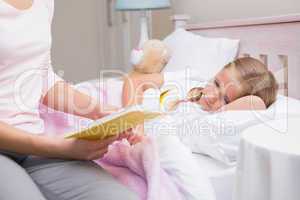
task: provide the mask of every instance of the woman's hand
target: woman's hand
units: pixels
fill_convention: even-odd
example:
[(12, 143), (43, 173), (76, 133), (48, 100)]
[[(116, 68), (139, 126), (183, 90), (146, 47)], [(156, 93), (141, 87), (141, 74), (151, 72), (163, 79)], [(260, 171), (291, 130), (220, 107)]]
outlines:
[(142, 142), (145, 137), (145, 135), (144, 135), (133, 134), (129, 135), (127, 139), (130, 144), (133, 145), (137, 144), (141, 142)]
[(142, 141), (145, 137), (145, 135), (138, 134), (134, 133), (126, 132), (124, 135), (124, 139), (128, 139), (126, 140), (132, 145), (134, 145), (138, 143), (142, 142)]
[(38, 135), (32, 134), (16, 128), (12, 127), (12, 126), (2, 122), (0, 122), (0, 149), (6, 151), (18, 153), (26, 155), (34, 155), (43, 157), (54, 158), (67, 159), (90, 160), (98, 159), (102, 157), (107, 151), (109, 145), (115, 141), (120, 140), (127, 137), (126, 133), (121, 134), (115, 137), (112, 137), (108, 139), (99, 141), (92, 141), (73, 139), (66, 139), (58, 136)]
[(123, 133), (123, 138), (127, 139), (130, 144), (133, 145), (137, 144), (138, 143), (143, 142), (141, 141), (145, 138), (144, 131), (144, 126), (142, 125), (138, 125), (138, 126)]
[(108, 139), (100, 141), (93, 141), (74, 139), (60, 139), (56, 138), (57, 140), (57, 154), (61, 156), (61, 158), (69, 159), (88, 160), (93, 160), (101, 158), (107, 151), (108, 146), (113, 142), (119, 138), (117, 137), (113, 137)]
[(58, 157), (64, 159), (90, 160), (93, 160), (101, 158), (107, 151), (109, 145), (113, 143), (115, 141), (120, 140), (127, 137), (127, 134), (124, 133), (117, 136), (109, 138), (105, 140), (97, 141), (92, 141), (76, 139), (68, 139), (57, 137), (48, 137), (46, 136), (50, 141), (52, 149), (47, 150), (53, 154), (54, 155), (50, 157)]

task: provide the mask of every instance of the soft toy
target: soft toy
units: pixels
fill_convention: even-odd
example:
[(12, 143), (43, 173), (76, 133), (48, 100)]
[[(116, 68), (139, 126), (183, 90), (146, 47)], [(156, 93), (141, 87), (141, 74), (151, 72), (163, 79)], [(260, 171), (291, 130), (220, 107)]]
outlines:
[(133, 70), (128, 74), (124, 77), (123, 92), (123, 96), (122, 100), (123, 106), (125, 106), (142, 103), (143, 90), (146, 90), (153, 86), (159, 87), (163, 82), (163, 77), (161, 73), (163, 69), (169, 60), (170, 56), (170, 52), (166, 45), (162, 41), (158, 40), (148, 40), (138, 49), (134, 49), (131, 54), (131, 62), (133, 66)]
[(169, 60), (170, 56), (170, 52), (166, 45), (161, 41), (159, 40), (148, 40), (142, 45), (141, 49), (134, 49), (131, 54), (131, 62), (133, 65), (133, 71), (141, 73), (147, 73), (145, 74), (154, 73), (160, 73), (163, 69)]

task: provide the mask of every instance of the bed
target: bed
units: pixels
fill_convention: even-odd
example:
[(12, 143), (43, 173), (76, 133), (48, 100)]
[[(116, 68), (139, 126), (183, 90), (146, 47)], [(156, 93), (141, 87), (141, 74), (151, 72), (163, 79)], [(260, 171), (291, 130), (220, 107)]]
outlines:
[[(258, 58), (266, 64), (270, 70), (274, 72), (277, 79), (280, 85), (280, 93), (289, 97), (300, 99), (300, 88), (299, 90), (300, 80), (298, 77), (300, 73), (300, 14), (292, 14), (294, 15), (279, 16), (260, 18), (236, 20), (230, 20), (217, 22), (194, 24), (188, 23), (190, 17), (186, 15), (176, 15), (172, 17), (176, 29), (181, 28), (194, 33), (209, 37), (223, 37), (241, 40), (240, 44), (238, 56), (250, 56)], [(200, 166), (205, 166), (208, 174), (213, 184), (216, 194), (217, 200), (228, 200), (232, 199), (232, 195), (235, 175), (235, 168), (224, 165), (206, 156), (194, 154)]]
[[(286, 97), (287, 105), (291, 105), (286, 111), (291, 112), (300, 113), (300, 101), (295, 99), (300, 99), (300, 88), (299, 90), (300, 80), (297, 76), (300, 75), (300, 14), (272, 17), (253, 19), (233, 20), (218, 22), (194, 24), (188, 24), (189, 17), (185, 15), (176, 15), (172, 17), (173, 22), (176, 29), (182, 28), (190, 32), (209, 37), (222, 37), (240, 40), (238, 56), (250, 56), (258, 58), (268, 66), (270, 70), (274, 72), (277, 79), (280, 85), (280, 93)], [(235, 165), (226, 165), (210, 157), (199, 154), (193, 154), (199, 164), (207, 173), (215, 191), (217, 200), (231, 200), (233, 191), (235, 176)], [(90, 86), (95, 86), (96, 90), (102, 87), (109, 91), (115, 91), (107, 94), (107, 100), (110, 104), (117, 105), (121, 105), (121, 98), (116, 98), (116, 94), (121, 94), (122, 90), (122, 80), (118, 78), (110, 78), (98, 84), (100, 80), (88, 81)]]

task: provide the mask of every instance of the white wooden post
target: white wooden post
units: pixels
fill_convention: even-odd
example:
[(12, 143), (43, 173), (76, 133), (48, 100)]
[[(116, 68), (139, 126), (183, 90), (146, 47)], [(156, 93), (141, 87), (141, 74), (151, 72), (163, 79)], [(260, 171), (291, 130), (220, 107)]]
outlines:
[(187, 24), (191, 17), (188, 15), (173, 15), (171, 18), (171, 19), (173, 22), (175, 29), (182, 28), (184, 28)]

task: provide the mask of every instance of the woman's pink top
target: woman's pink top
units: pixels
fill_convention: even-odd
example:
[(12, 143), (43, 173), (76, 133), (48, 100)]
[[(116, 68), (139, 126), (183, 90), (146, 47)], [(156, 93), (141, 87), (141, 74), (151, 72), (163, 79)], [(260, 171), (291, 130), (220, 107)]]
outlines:
[(57, 81), (61, 80), (53, 71), (51, 64), (50, 52), (51, 46), (51, 24), (54, 6), (54, 0), (33, 0), (33, 6), (26, 10), (19, 10), (11, 5), (2, 0), (0, 0), (0, 120), (13, 126), (32, 133), (40, 133), (44, 132), (44, 123), (39, 114), (39, 103), (43, 97), (47, 92)]

